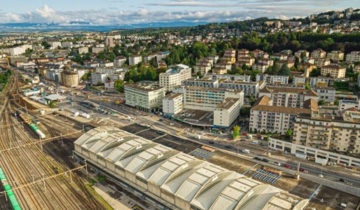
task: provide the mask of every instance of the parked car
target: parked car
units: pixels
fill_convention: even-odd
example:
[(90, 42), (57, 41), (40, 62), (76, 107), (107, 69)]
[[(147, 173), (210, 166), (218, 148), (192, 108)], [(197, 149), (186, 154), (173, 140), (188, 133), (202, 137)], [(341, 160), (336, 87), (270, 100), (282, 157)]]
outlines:
[(269, 160), (265, 158), (263, 158), (262, 161), (265, 162), (269, 162)]
[(290, 168), (292, 167), (288, 164), (287, 164), (282, 165), (286, 168)]
[(258, 157), (254, 157), (255, 160), (257, 160), (261, 161), (262, 159)]
[(281, 163), (277, 162), (274, 162), (275, 165), (280, 166), (281, 166)]

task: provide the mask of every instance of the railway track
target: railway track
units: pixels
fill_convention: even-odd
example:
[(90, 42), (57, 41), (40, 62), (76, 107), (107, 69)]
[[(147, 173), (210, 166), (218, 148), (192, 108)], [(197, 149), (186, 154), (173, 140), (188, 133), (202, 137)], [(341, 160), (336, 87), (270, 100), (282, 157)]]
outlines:
[[(19, 125), (21, 126), (0, 126), (0, 149), (5, 149), (13, 147), (19, 147), (16, 150), (12, 150), (0, 153), (0, 164), (8, 178), (10, 185), (14, 188), (22, 186), (35, 180), (42, 180), (42, 184), (36, 184), (29, 187), (22, 187), (15, 190), (14, 191), (21, 207), (25, 209), (104, 209), (103, 205), (98, 202), (85, 186), (83, 181), (74, 173), (71, 184), (69, 177), (61, 175), (50, 179), (43, 178), (52, 176), (58, 173), (55, 169), (59, 169), (65, 171), (68, 169), (54, 160), (50, 156), (46, 155), (38, 145), (33, 145), (22, 147), (18, 146), (36, 141), (33, 131), (25, 124), (21, 125), (22, 122), (18, 118), (11, 115), (15, 110), (12, 105), (10, 100), (18, 90), (18, 83), (17, 76), (13, 76), (11, 81), (8, 86), (0, 95), (5, 100), (0, 100), (0, 116), (2, 125)], [(55, 123), (51, 122), (48, 128), (52, 131), (52, 135), (56, 135), (55, 130), (60, 131), (62, 127), (57, 125), (56, 129), (52, 129), (51, 126), (55, 126)]]

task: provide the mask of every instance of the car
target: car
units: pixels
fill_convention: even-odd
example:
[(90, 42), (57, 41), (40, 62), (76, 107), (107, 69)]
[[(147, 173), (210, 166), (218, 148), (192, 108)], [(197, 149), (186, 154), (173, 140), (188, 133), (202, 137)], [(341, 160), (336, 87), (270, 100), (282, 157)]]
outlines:
[(209, 144), (214, 144), (214, 142), (213, 141), (209, 141)]
[(262, 161), (265, 162), (269, 162), (269, 160), (265, 158), (263, 158)]
[(346, 181), (342, 178), (340, 178), (339, 180), (340, 182), (344, 182)]
[(303, 168), (300, 168), (299, 171), (304, 173), (308, 173), (308, 171)]
[(322, 174), (317, 175), (321, 178), (325, 177), (322, 175), (324, 174)]
[(281, 166), (281, 163), (277, 162), (274, 162), (275, 165), (280, 166)]
[(290, 168), (292, 167), (288, 164), (287, 164), (282, 165), (286, 168)]
[(262, 159), (258, 157), (254, 157), (255, 160), (257, 160), (261, 161)]

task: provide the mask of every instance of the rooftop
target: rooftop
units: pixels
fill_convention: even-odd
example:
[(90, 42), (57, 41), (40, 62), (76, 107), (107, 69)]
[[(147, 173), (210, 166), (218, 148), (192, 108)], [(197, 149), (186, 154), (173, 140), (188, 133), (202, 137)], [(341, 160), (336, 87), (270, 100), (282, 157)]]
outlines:
[[(88, 157), (91, 161), (94, 154), (108, 162), (115, 164), (116, 168), (121, 169), (135, 176), (134, 182), (137, 180), (144, 180), (145, 185), (150, 184), (171, 196), (182, 200), (199, 209), (291, 209), (295, 209), (304, 207), (307, 201), (270, 185), (261, 183), (238, 173), (225, 169), (220, 166), (204, 161), (170, 148), (145, 139), (117, 128), (104, 126), (93, 129), (84, 134), (75, 141), (76, 151), (82, 155)], [(112, 170), (118, 177), (122, 176), (110, 168), (106, 168), (107, 163), (104, 167), (108, 170)]]

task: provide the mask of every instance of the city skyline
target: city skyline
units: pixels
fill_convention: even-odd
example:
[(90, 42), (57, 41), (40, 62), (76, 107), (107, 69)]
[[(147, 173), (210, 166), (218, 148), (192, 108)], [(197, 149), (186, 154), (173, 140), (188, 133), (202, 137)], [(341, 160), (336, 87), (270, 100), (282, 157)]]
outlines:
[(250, 19), (260, 17), (280, 18), (285, 19), (295, 17), (303, 17), (315, 13), (331, 10), (339, 10), (351, 7), (357, 8), (360, 4), (356, 0), (334, 1), (321, 2), (310, 0), (254, 0), (224, 0), (220, 1), (208, 0), (158, 0), (154, 1), (144, 0), (130, 3), (122, 0), (109, 0), (105, 1), (93, 0), (89, 3), (88, 1), (80, 0), (74, 2), (69, 0), (61, 1), (43, 1), (39, 0), (30, 2), (22, 0), (14, 2), (8, 1), (3, 3), (3, 7), (0, 10), (0, 23), (52, 23), (68, 25), (80, 22), (91, 25), (115, 25), (138, 24), (157, 22), (191, 22), (195, 23), (212, 22), (223, 22)]

